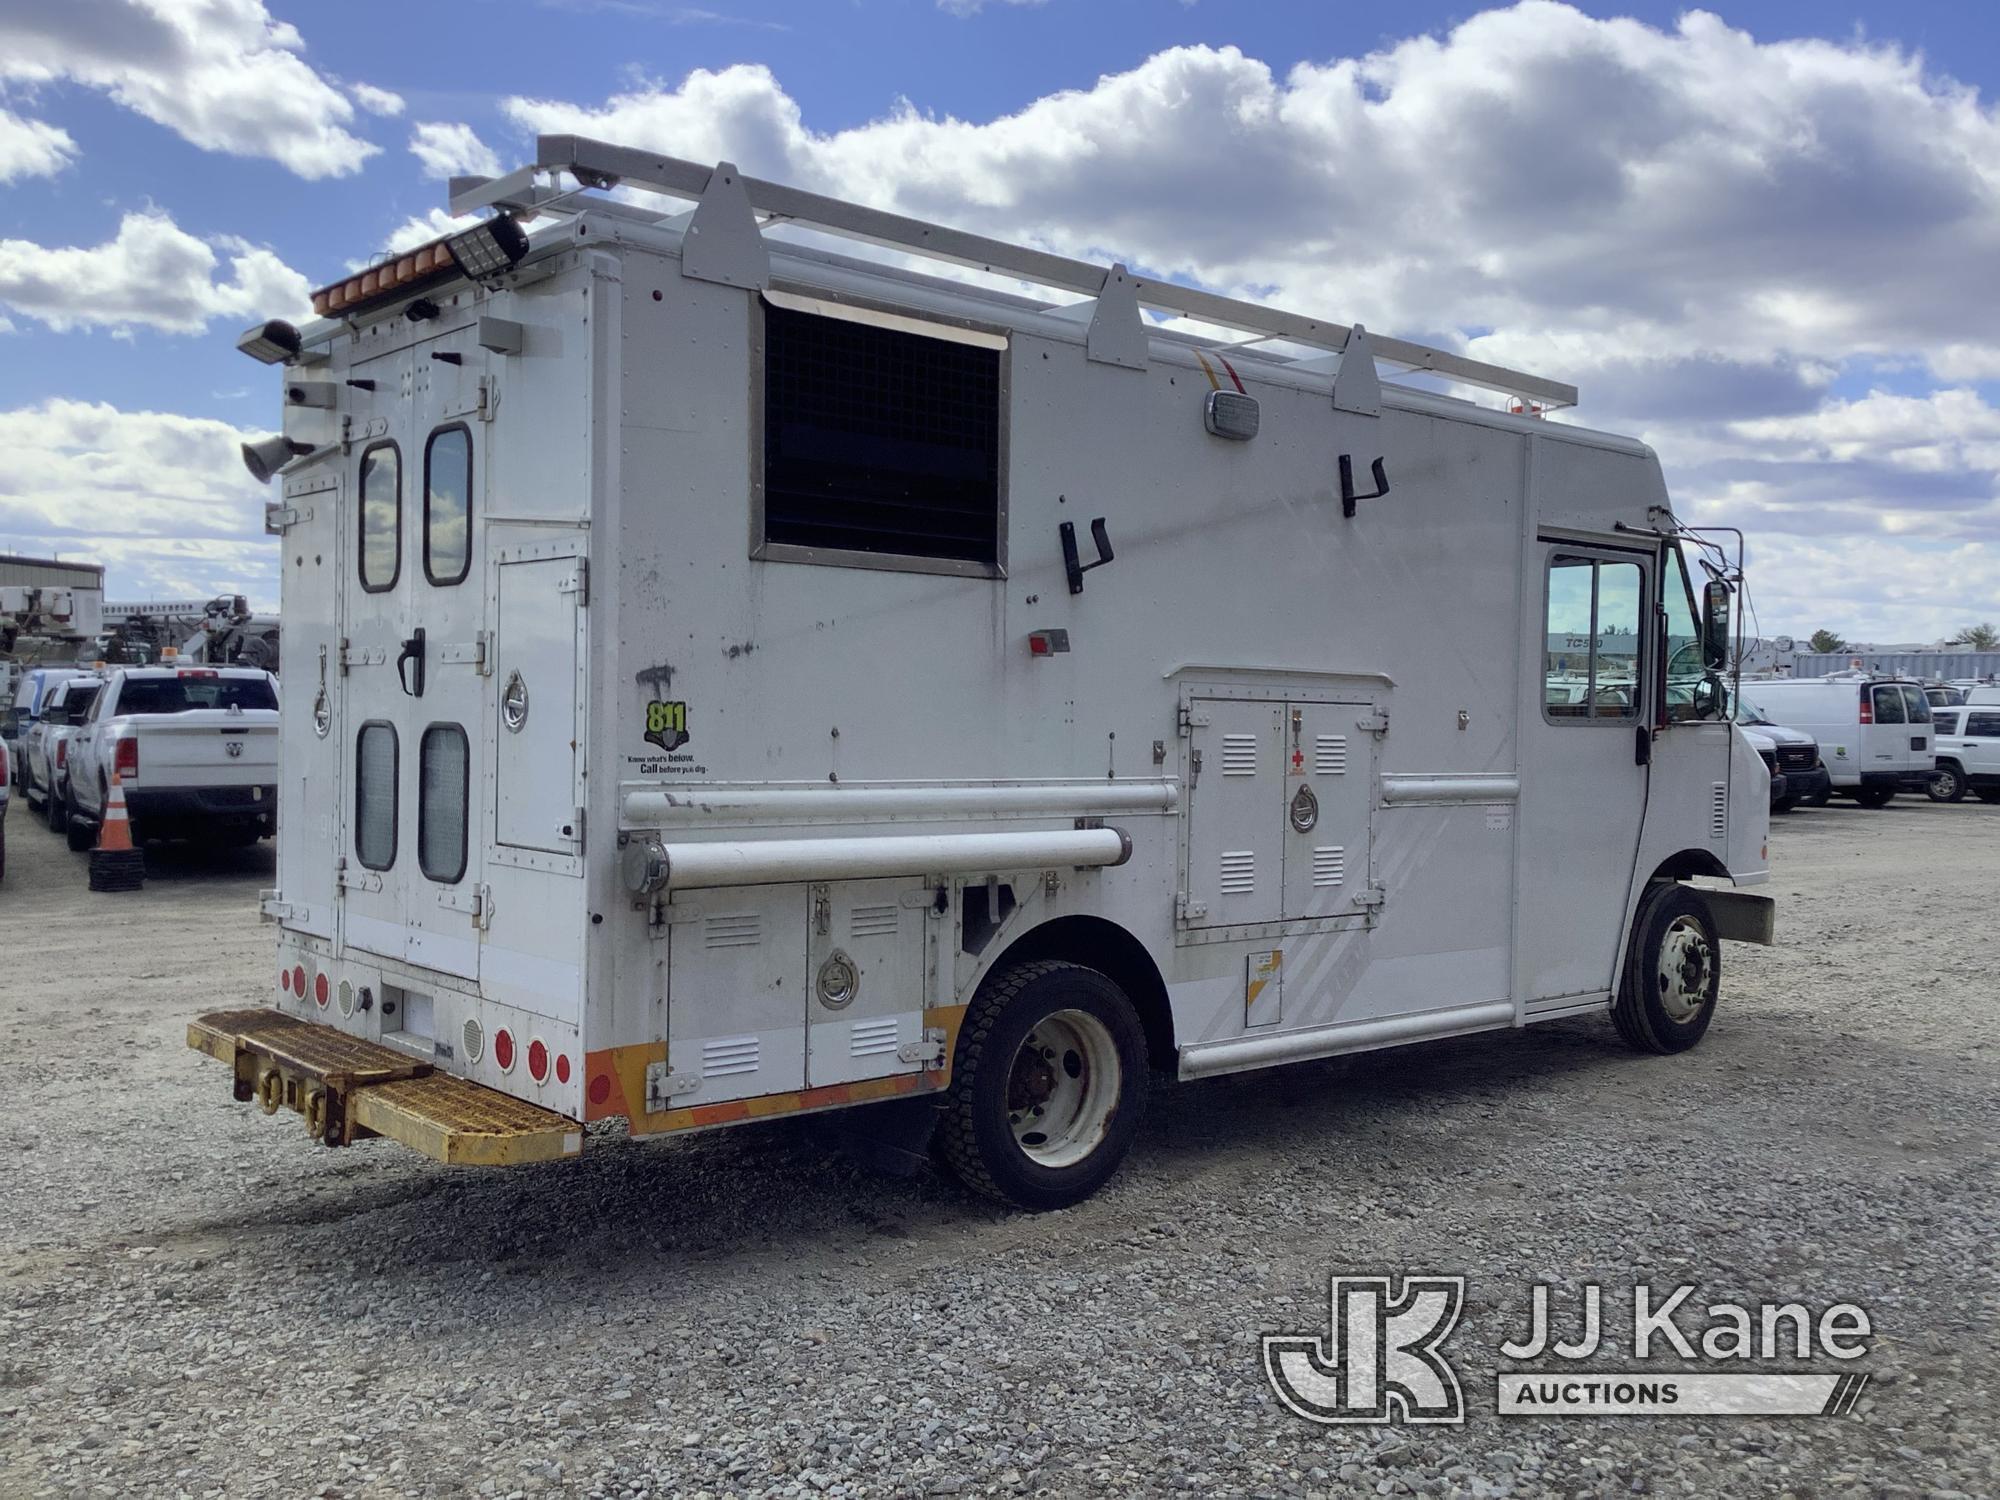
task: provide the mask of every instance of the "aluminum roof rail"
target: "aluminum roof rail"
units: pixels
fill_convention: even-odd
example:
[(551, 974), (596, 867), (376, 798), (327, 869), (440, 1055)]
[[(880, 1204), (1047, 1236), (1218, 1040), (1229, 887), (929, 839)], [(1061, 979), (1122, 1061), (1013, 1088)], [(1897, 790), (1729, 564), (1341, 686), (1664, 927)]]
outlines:
[[(1192, 288), (1017, 245), (743, 175), (726, 163), (711, 167), (572, 135), (542, 135), (535, 165), (486, 181), (459, 179), (451, 183), (450, 210), (459, 215), (490, 207), (525, 213), (609, 212), (700, 232), (707, 216), (712, 233), (702, 253), (726, 258), (745, 229), (788, 223), (1128, 306), (1132, 304), (1251, 335), (1248, 339), (1217, 341), (1228, 349), (1278, 341), (1344, 354), (1357, 329)], [(1405, 340), (1366, 333), (1364, 343), (1375, 358), (1406, 370), (1523, 398), (1547, 409), (1576, 405), (1576, 387)], [(699, 206), (693, 215), (653, 215), (583, 193), (616, 186), (648, 191)], [(1107, 355), (1114, 363), (1130, 363), (1130, 344), (1115, 327), (1106, 333), (1107, 347), (1120, 342), (1126, 352)], [(539, 176), (567, 172), (580, 186), (566, 191), (543, 186)], [(726, 271), (705, 278), (734, 282)], [(1281, 358), (1273, 351), (1257, 350), (1262, 357)], [(1316, 355), (1293, 363), (1318, 364)]]

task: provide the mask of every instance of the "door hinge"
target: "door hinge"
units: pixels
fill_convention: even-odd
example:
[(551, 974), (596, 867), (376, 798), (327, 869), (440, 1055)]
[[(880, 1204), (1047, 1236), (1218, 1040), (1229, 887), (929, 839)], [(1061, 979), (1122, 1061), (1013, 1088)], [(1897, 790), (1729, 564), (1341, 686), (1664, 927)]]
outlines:
[(299, 905), (283, 900), (281, 891), (276, 888), (260, 891), (259, 908), (260, 919), (266, 921), (287, 922), (302, 914)]
[(1372, 883), (1351, 899), (1356, 908), (1364, 910), (1378, 910), (1384, 906), (1386, 894), (1384, 888), (1377, 884)]
[(491, 886), (480, 882), (465, 890), (447, 890), (439, 893), (438, 902), (441, 907), (466, 914), (474, 928), (481, 931), (490, 930), (493, 907)]
[(353, 435), (354, 417), (350, 414), (342, 414), (340, 421), (340, 437), (339, 441), (343, 454), (349, 453), (354, 440)]
[(560, 592), (564, 594), (575, 594), (578, 607), (587, 607), (589, 602), (589, 564), (586, 558), (578, 557), (574, 559), (574, 571), (561, 583)]
[(495, 418), (499, 396), (496, 384), (491, 376), (483, 375), (478, 378), (476, 413), (481, 422), (491, 422)]
[(289, 527), (311, 518), (311, 508), (302, 508), (277, 502), (266, 502), (264, 509), (264, 528), (267, 535), (282, 535)]
[(389, 658), (386, 648), (365, 648), (357, 649), (351, 646), (347, 638), (343, 637), (340, 646), (339, 665), (343, 676), (353, 667), (386, 664)]
[(944, 1061), (945, 1031), (941, 1028), (929, 1028), (924, 1031), (922, 1040), (902, 1044), (896, 1053), (900, 1062), (921, 1064), (927, 1067), (941, 1067)]
[(1209, 908), (1205, 902), (1192, 899), (1185, 892), (1176, 897), (1176, 916), (1181, 923), (1188, 923), (1206, 916)]
[(1376, 710), (1369, 715), (1356, 721), (1356, 727), (1377, 737), (1386, 736), (1390, 726), (1390, 720), (1387, 710)]
[(479, 630), (471, 642), (440, 647), (437, 652), (437, 659), (440, 664), (470, 664), (477, 675), (490, 676), (492, 670), (489, 643), (489, 632)]
[(1178, 732), (1183, 738), (1191, 735), (1194, 729), (1209, 726), (1212, 720), (1208, 713), (1195, 711), (1189, 704), (1184, 703), (1179, 706), (1177, 721)]
[(583, 851), (586, 829), (586, 808), (580, 805), (573, 808), (572, 816), (559, 827), (559, 836), (574, 843), (579, 854)]
[(646, 1104), (648, 1112), (657, 1112), (669, 1108), (673, 1097), (693, 1092), (700, 1087), (703, 1078), (697, 1073), (673, 1072), (665, 1061), (649, 1064), (646, 1073)]
[(813, 920), (815, 932), (823, 937), (831, 933), (831, 907), (829, 887), (824, 883), (812, 885), (811, 892), (813, 907)]
[(381, 873), (365, 870), (357, 872), (349, 868), (344, 857), (337, 868), (337, 888), (342, 891), (355, 890), (372, 893), (382, 891), (383, 881)]

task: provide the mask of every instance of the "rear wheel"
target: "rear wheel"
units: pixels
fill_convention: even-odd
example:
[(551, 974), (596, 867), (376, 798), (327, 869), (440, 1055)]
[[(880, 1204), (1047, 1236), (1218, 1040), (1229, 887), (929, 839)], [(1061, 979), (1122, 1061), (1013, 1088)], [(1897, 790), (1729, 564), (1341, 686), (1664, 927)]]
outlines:
[(1721, 945), (1706, 901), (1699, 892), (1678, 883), (1660, 882), (1643, 897), (1634, 919), (1633, 933), (1613, 1016), (1621, 1036), (1636, 1049), (1663, 1054), (1677, 1053), (1696, 1045), (1709, 1027), (1719, 993)]
[(1961, 801), (1967, 796), (1968, 786), (1963, 773), (1957, 766), (1946, 762), (1938, 762), (1932, 777), (1926, 788), (1927, 795), (1935, 802), (1953, 803)]
[(1038, 1211), (1070, 1206), (1094, 1193), (1115, 1171), (1136, 1133), (1146, 1086), (1144, 1033), (1130, 1001), (1112, 981), (1097, 971), (1066, 962), (1040, 961), (1007, 967), (988, 979), (966, 1014), (957, 1043), (953, 1076), (936, 1139), (940, 1156), (969, 1187), (1018, 1207)]
[(1879, 809), (1887, 805), (1896, 795), (1894, 788), (1871, 787), (1861, 787), (1853, 793), (1854, 800), (1862, 807), (1872, 809)]

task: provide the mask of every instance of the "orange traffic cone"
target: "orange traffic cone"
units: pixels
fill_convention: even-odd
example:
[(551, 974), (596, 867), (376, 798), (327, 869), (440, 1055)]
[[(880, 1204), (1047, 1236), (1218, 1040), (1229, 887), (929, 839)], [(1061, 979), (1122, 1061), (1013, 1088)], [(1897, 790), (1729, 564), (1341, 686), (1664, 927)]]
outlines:
[(120, 776), (114, 770), (96, 845), (91, 852), (89, 868), (89, 889), (94, 892), (115, 892), (137, 890), (142, 887), (145, 874), (144, 855), (134, 845)]

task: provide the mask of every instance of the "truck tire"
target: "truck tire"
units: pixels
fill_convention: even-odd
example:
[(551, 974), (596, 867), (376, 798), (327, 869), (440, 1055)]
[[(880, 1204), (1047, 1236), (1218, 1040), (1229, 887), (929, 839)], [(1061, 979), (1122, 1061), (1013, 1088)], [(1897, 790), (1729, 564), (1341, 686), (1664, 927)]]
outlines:
[(1982, 803), (2000, 803), (2000, 787), (1977, 788), (1974, 794)]
[(1719, 992), (1721, 948), (1714, 921), (1702, 893), (1677, 882), (1657, 882), (1641, 899), (1612, 1016), (1622, 1037), (1635, 1049), (1658, 1054), (1679, 1053), (1697, 1044), (1710, 1025)]
[(1857, 805), (1871, 810), (1885, 807), (1896, 795), (1895, 788), (1871, 787), (1856, 788), (1852, 795)]
[(1145, 1035), (1131, 1002), (1117, 985), (1098, 971), (1062, 961), (1037, 961), (1001, 968), (982, 985), (962, 1023), (955, 1050), (953, 1075), (935, 1138), (938, 1153), (957, 1176), (974, 1190), (1025, 1210), (1042, 1211), (1070, 1206), (1090, 1196), (1115, 1172), (1136, 1134), (1147, 1087)]
[(1942, 803), (1955, 803), (1964, 800), (1968, 787), (1963, 771), (1955, 763), (1940, 761), (1935, 766), (1933, 776), (1925, 790), (1931, 800)]
[(6, 821), (4, 815), (4, 809), (0, 809), (0, 881), (5, 881), (6, 851), (5, 835)]
[(60, 834), (65, 831), (68, 820), (66, 796), (59, 796), (53, 786), (46, 797), (44, 809), (47, 825), (51, 832)]

